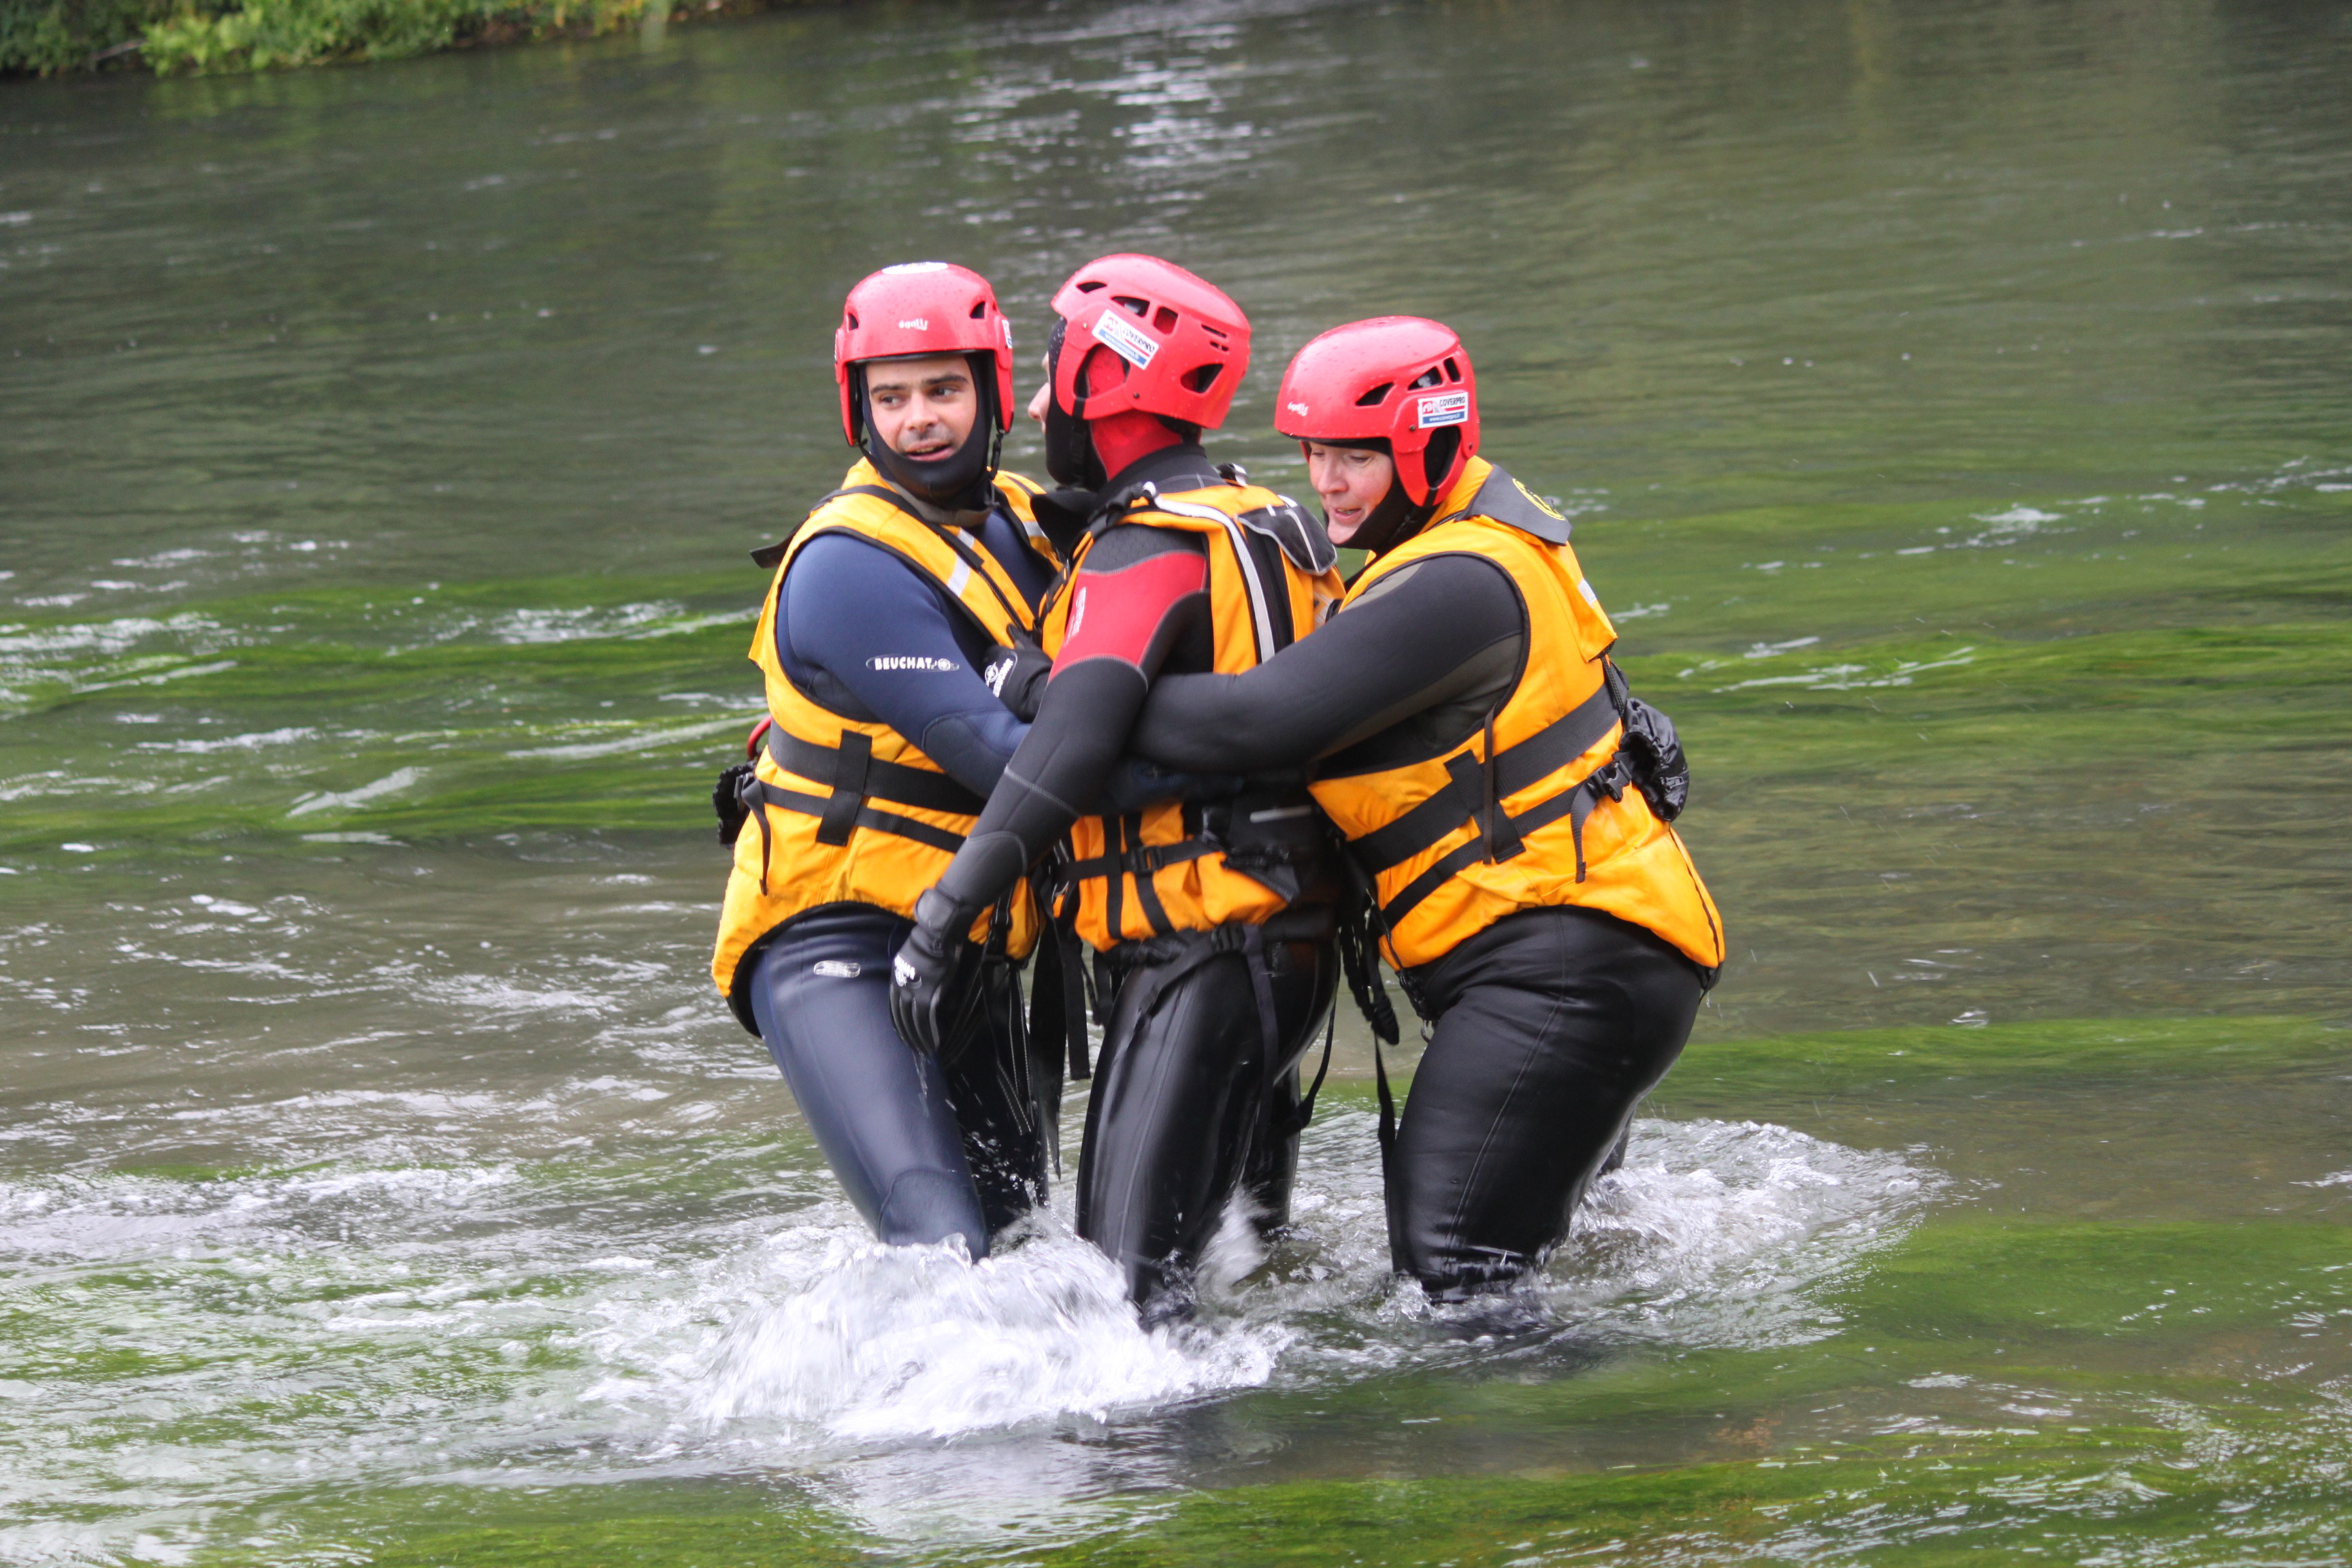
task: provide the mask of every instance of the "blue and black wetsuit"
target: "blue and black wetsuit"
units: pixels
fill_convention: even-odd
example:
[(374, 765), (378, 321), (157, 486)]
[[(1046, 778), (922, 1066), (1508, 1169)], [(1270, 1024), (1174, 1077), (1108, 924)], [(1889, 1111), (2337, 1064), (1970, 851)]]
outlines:
[[(898, 1038), (888, 1005), (890, 961), (910, 923), (880, 907), (840, 902), (808, 910), (782, 925), (752, 955), (748, 997), (761, 1032), (847, 1195), (885, 1243), (934, 1243), (960, 1234), (974, 1258), (986, 1254), (990, 1238), (1043, 1197), (1056, 1105), (1046, 1092), (1059, 1074), (1024, 1058), (1022, 1032), (999, 997), (971, 1042), (946, 1062), (919, 1055)], [(812, 699), (847, 718), (887, 723), (974, 794), (986, 796), (1028, 728), (1001, 704), (981, 675), (990, 647), (978, 627), (931, 583), (888, 551), (846, 532), (812, 539), (786, 574), (776, 614), (776, 649), (793, 681)], [(1050, 573), (1012, 519), (997, 510), (982, 521), (960, 516), (1033, 605), (1045, 595)]]

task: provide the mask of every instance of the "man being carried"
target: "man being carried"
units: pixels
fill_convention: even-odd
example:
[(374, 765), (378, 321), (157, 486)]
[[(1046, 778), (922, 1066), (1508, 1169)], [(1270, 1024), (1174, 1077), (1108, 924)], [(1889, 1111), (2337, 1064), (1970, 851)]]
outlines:
[(1113, 255), (1077, 270), (1057, 294), (1048, 382), (1031, 408), (1045, 426), (1049, 472), (1101, 498), (1068, 582), (1045, 619), (1053, 670), (1034, 722), (964, 846), (917, 909), (917, 929), (898, 957), (893, 1006), (910, 1040), (940, 1037), (953, 1012), (957, 976), (975, 921), (1066, 834), (1057, 890), (1059, 918), (1098, 953), (1113, 991), (1079, 1173), (1078, 1229), (1119, 1264), (1148, 1320), (1185, 1310), (1190, 1276), (1235, 1190), (1244, 1188), (1263, 1224), (1284, 1217), (1300, 1122), (1295, 1068), (1337, 983), (1330, 905), (1337, 890), (1326, 842), (1300, 784), (1266, 785), (1211, 804), (1167, 802), (1137, 813), (1081, 815), (1108, 776), (1152, 682), (1170, 671), (1248, 671), (1314, 629), (1339, 591), (1328, 540), (1297, 505), (1211, 463), (1198, 437), (1222, 422), (1247, 365), (1248, 321), (1227, 297), (1198, 278), (1157, 258)]

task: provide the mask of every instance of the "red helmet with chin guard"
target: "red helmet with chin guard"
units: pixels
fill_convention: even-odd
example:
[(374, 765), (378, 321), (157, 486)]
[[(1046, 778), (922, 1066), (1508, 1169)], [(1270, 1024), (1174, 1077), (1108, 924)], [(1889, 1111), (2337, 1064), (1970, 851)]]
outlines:
[[(1299, 440), (1345, 443), (1386, 439), (1407, 498), (1415, 506), (1426, 505), (1457, 479), (1478, 447), (1480, 426), (1472, 363), (1456, 333), (1443, 324), (1422, 318), (1392, 316), (1349, 323), (1328, 331), (1309, 342), (1290, 363), (1281, 384), (1275, 423), (1278, 433)], [(1460, 435), (1441, 473), (1429, 474), (1425, 458), (1433, 437), (1451, 428)]]
[(1012, 332), (987, 280), (966, 268), (929, 260), (890, 266), (868, 276), (849, 291), (835, 342), (835, 365), (845, 437), (852, 446), (859, 444), (857, 388), (850, 376), (851, 366), (865, 361), (922, 355), (989, 353), (995, 359), (996, 417), (1001, 429), (1009, 429), (1013, 416)]
[[(1102, 258), (1075, 272), (1053, 299), (1052, 308), (1067, 324), (1055, 370), (1054, 397), (1063, 412), (1094, 420), (1133, 408), (1208, 429), (1221, 426), (1248, 366), (1250, 326), (1242, 310), (1222, 291), (1181, 268), (1157, 258), (1122, 254)], [(1089, 349), (1097, 345), (1109, 349), (1127, 366), (1124, 379), (1108, 389), (1082, 395), (1077, 378)]]

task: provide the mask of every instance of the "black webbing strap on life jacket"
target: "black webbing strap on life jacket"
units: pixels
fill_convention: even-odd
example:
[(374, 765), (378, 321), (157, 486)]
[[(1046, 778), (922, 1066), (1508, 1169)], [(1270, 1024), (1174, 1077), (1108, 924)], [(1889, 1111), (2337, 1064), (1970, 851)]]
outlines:
[(1140, 812), (1103, 817), (1108, 847), (1105, 854), (1070, 861), (1059, 868), (1059, 886), (1069, 889), (1092, 877), (1106, 879), (1106, 927), (1116, 937), (1122, 933), (1126, 877), (1135, 878), (1138, 899), (1156, 937), (1178, 934), (1151, 880), (1159, 870), (1218, 853), (1225, 847), (1212, 838), (1196, 834), (1171, 845), (1148, 845), (1141, 842), (1142, 820)]
[[(1492, 803), (1517, 793), (1570, 763), (1603, 738), (1619, 721), (1616, 706), (1605, 682), (1580, 704), (1534, 735), (1485, 761), (1466, 751), (1449, 761), (1450, 784), (1388, 824), (1350, 842), (1349, 849), (1368, 869), (1376, 875), (1429, 848), (1466, 823), (1486, 821), (1496, 816)], [(1496, 857), (1507, 859), (1518, 849)]]
[(1034, 868), (1029, 878), (1033, 899), (1044, 921), (1033, 986), (1032, 1037), (1052, 1045), (1055, 1054), (1066, 1060), (1069, 1081), (1084, 1081), (1091, 1076), (1087, 1030), (1092, 990), (1087, 974), (1085, 946), (1076, 932), (1076, 899), (1062, 897), (1068, 885), (1062, 873), (1066, 864), (1066, 848), (1057, 845), (1051, 858)]
[(759, 823), (762, 842), (761, 889), (764, 897), (773, 836), (762, 805), (819, 818), (815, 842), (830, 846), (845, 845), (856, 827), (891, 834), (952, 854), (963, 845), (964, 835), (866, 804), (873, 800), (952, 815), (978, 816), (986, 801), (946, 774), (872, 758), (872, 739), (861, 731), (845, 731), (839, 746), (824, 747), (788, 734), (781, 726), (770, 726), (762, 742), (777, 766), (797, 775), (830, 783), (830, 794), (818, 795), (785, 788), (747, 774), (739, 782), (739, 799), (749, 816)]
[(1566, 816), (1570, 819), (1578, 882), (1585, 879), (1580, 830), (1601, 793), (1621, 799), (1628, 776), (1617, 758), (1517, 816), (1504, 812), (1500, 801), (1572, 762), (1602, 739), (1621, 721), (1613, 694), (1605, 680), (1588, 699), (1536, 734), (1498, 754), (1493, 749), (1492, 716), (1487, 720), (1487, 761), (1465, 751), (1448, 762), (1449, 784), (1389, 824), (1350, 842), (1349, 847), (1357, 863), (1375, 876), (1423, 852), (1465, 825), (1481, 831), (1423, 871), (1379, 910), (1383, 924), (1391, 927), (1444, 882), (1471, 864), (1506, 861), (1523, 852), (1525, 837)]
[(871, 758), (871, 738), (861, 731), (845, 731), (840, 747), (825, 747), (786, 733), (781, 727), (772, 727), (763, 740), (770, 755), (782, 769), (803, 777), (834, 784), (834, 801), (849, 795), (849, 805), (828, 805), (817, 840), (834, 846), (846, 841), (849, 822), (856, 806), (868, 798), (947, 814), (977, 816), (986, 805), (986, 799), (944, 773)]
[[(1381, 1047), (1400, 1043), (1399, 1019), (1381, 978), (1380, 945), (1386, 931), (1371, 875), (1353, 857), (1342, 857), (1350, 882), (1349, 900), (1340, 917), (1337, 935), (1343, 973), (1351, 994), (1372, 1034), (1379, 1114), (1378, 1135), (1386, 1190), (1394, 1191), (1387, 1178), (1398, 1121)], [(1399, 970), (1398, 977), (1428, 1037), (1431, 1015), (1427, 1000), (1410, 974)]]
[[(1283, 909), (1264, 923), (1231, 922), (1205, 931), (1186, 931), (1119, 943), (1109, 954), (1112, 966), (1123, 973), (1118, 996), (1133, 1026), (1141, 1026), (1173, 984), (1213, 960), (1228, 953), (1241, 955), (1250, 975), (1261, 1040), (1264, 1092), (1270, 1096), (1286, 1064), (1281, 1058), (1281, 1036), (1269, 965), (1268, 943), (1300, 940), (1325, 941), (1333, 934), (1333, 911), (1326, 905)], [(1328, 1039), (1326, 1059), (1297, 1114), (1301, 1129), (1328, 1067)], [(1129, 986), (1138, 988), (1131, 1003), (1127, 994)], [(1106, 1036), (1106, 1055), (1115, 1047)]]

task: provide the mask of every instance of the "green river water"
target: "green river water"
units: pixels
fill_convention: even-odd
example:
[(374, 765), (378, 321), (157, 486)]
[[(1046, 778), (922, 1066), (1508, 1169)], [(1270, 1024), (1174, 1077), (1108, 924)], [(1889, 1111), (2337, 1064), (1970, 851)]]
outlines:
[[(2333, 4), (2092, 1), (956, 5), (902, 0), (573, 46), (257, 79), (0, 86), (0, 1562), (337, 1564), (2326, 1563), (2352, 1556), (2352, 963), (2344, 936), (2352, 853), (2352, 16)], [(1480, 1339), (1386, 1277), (1361, 1028), (1307, 1144), (1297, 1236), (1265, 1259), (1229, 1249), (1196, 1329), (1146, 1338), (1061, 1210), (1032, 1241), (982, 1266), (866, 1246), (761, 1049), (727, 1017), (704, 973), (723, 870), (706, 795), (758, 700), (743, 647), (762, 577), (745, 562), (839, 474), (828, 340), (845, 287), (880, 263), (938, 255), (990, 273), (1030, 352), (1059, 278), (1107, 248), (1162, 251), (1222, 283), (1256, 321), (1256, 361), (1221, 452), (1293, 489), (1301, 466), (1268, 429), (1278, 368), (1321, 327), (1392, 310), (1446, 319), (1478, 356), (1490, 455), (1566, 503), (1637, 683), (1684, 726), (1700, 779), (1686, 834), (1726, 911), (1734, 957), (1689, 1048), (1542, 1284), (1551, 1327)]]

